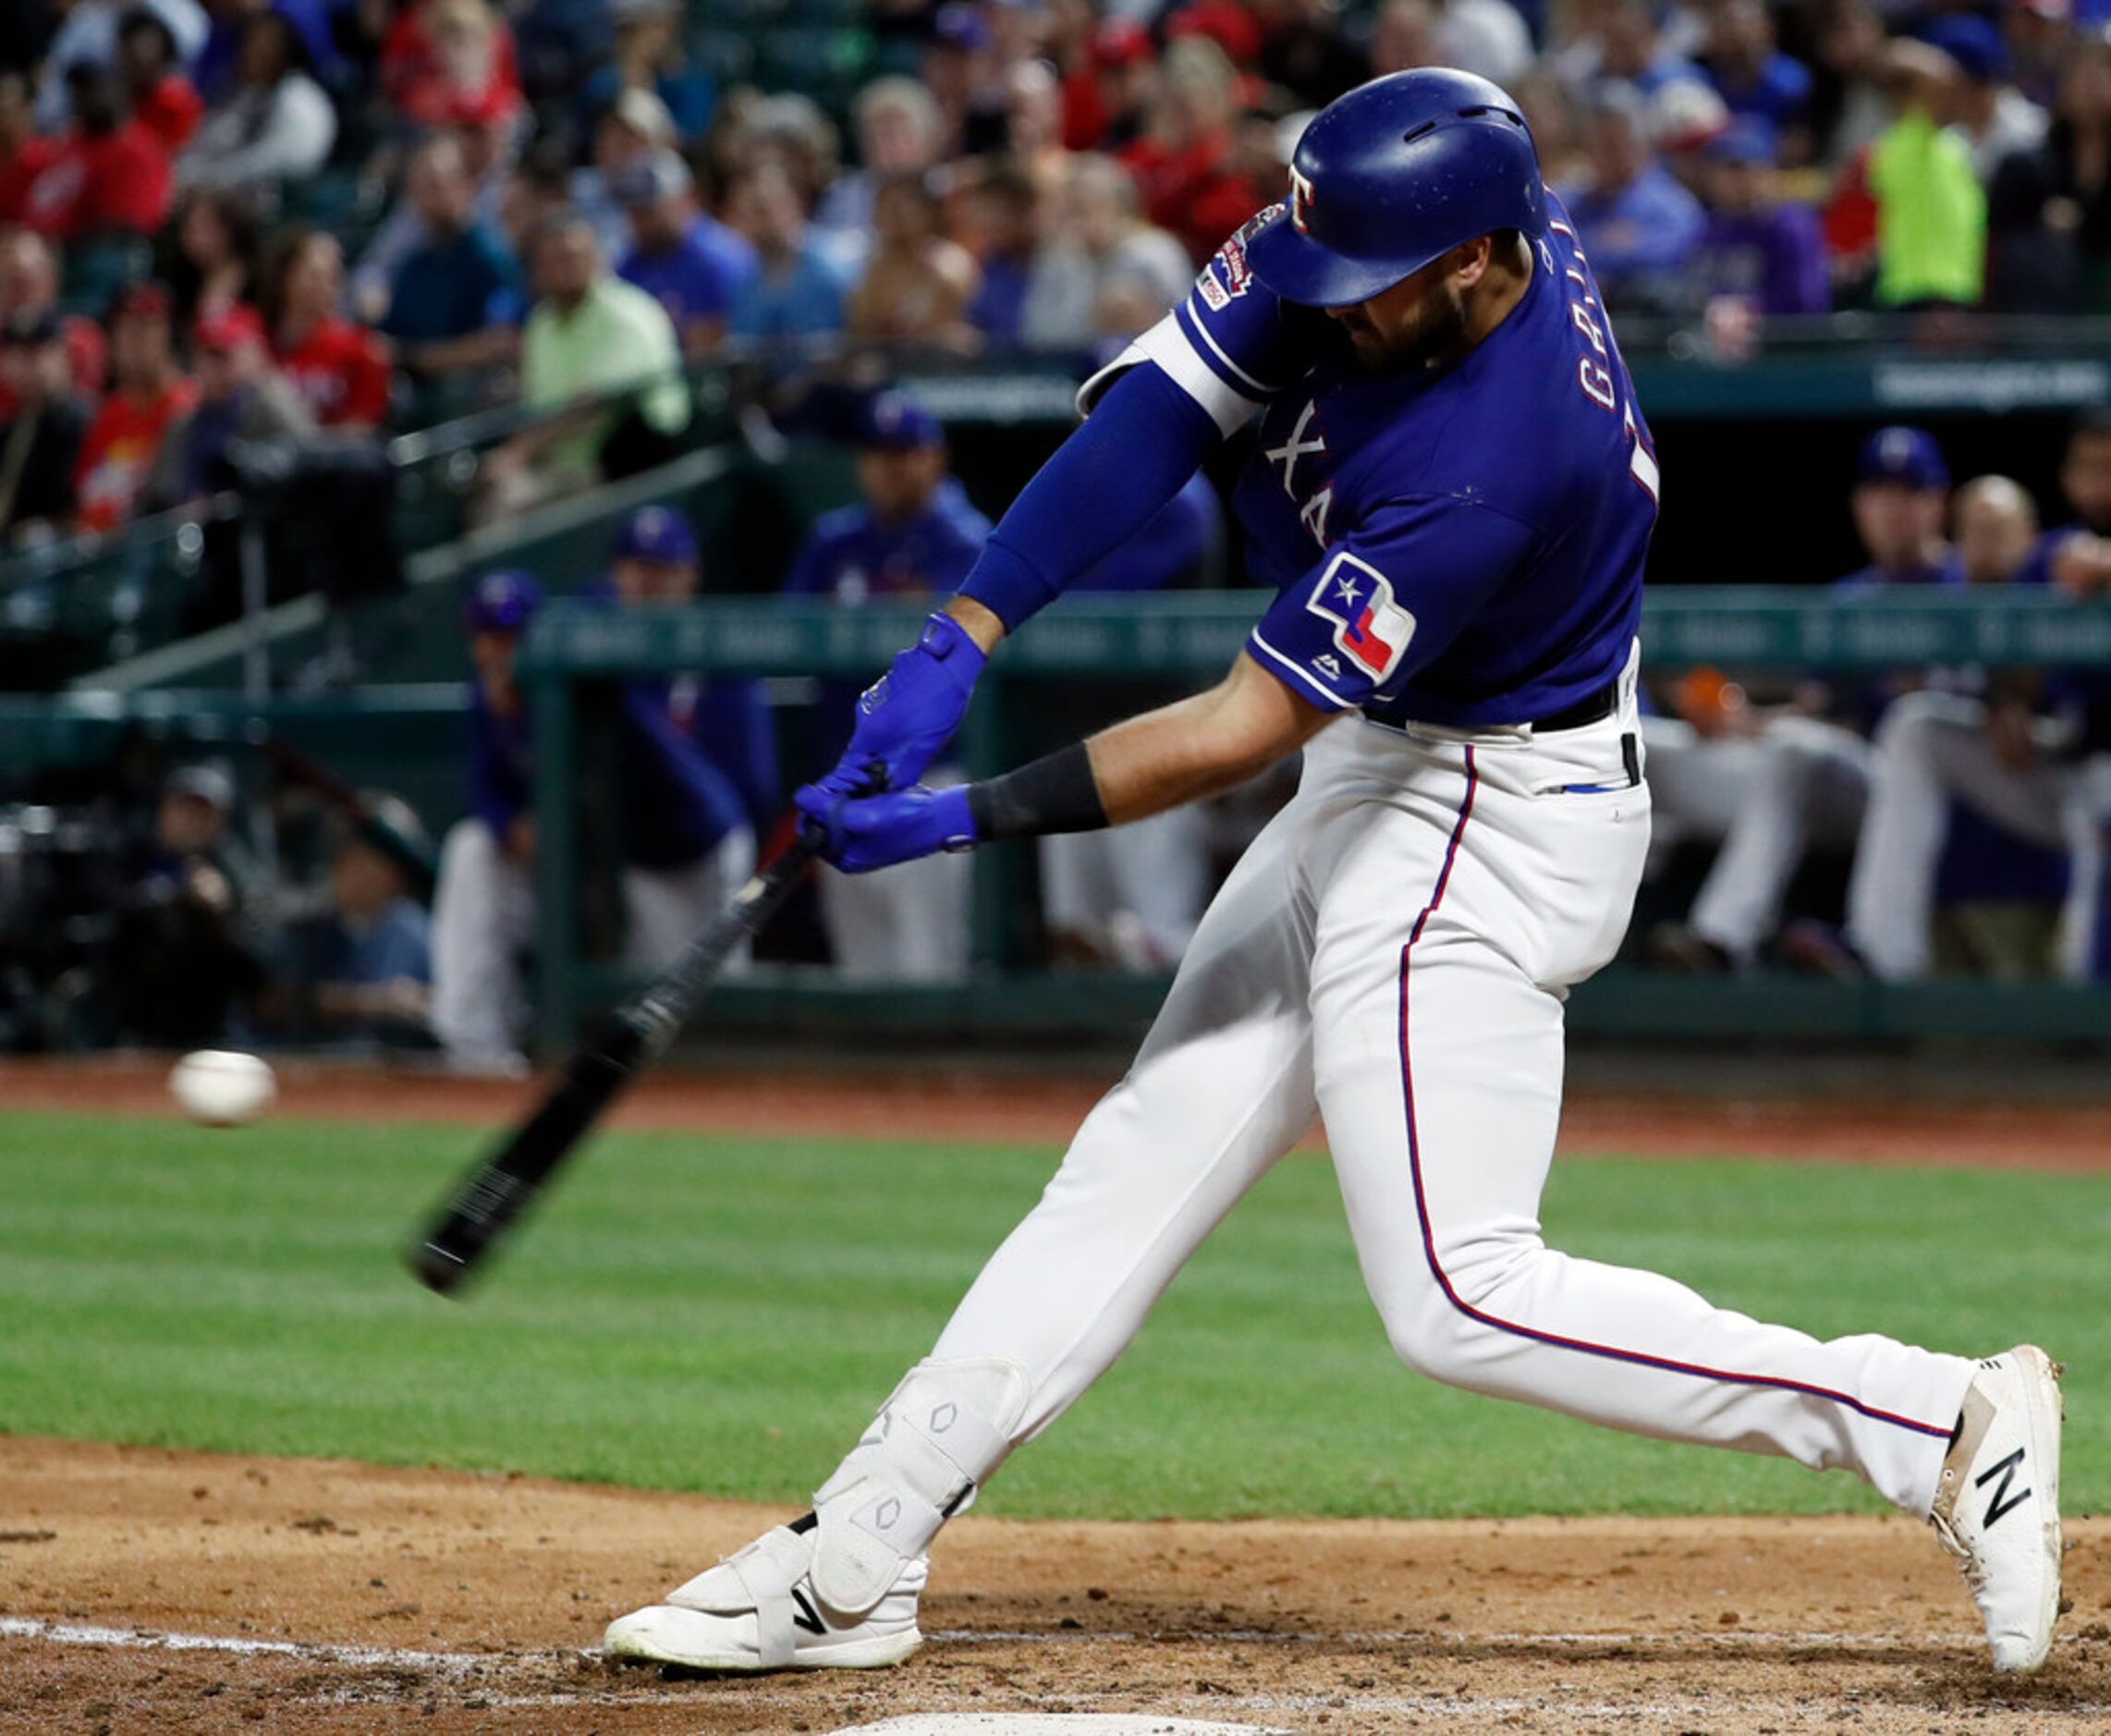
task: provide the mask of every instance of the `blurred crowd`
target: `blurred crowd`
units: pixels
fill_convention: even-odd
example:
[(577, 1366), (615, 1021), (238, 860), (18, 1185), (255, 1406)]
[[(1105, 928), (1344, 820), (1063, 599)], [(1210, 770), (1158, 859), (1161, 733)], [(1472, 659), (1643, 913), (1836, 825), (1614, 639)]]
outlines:
[[(110, 525), (210, 485), (234, 443), (277, 434), (362, 430), (516, 396), (557, 410), (743, 344), (825, 340), (984, 350), (1022, 344), (1085, 351), (1120, 343), (1177, 300), (1219, 239), (1282, 191), (1286, 156), (1311, 112), (1368, 76), (1434, 63), (1465, 67), (1510, 87), (1531, 121), (1550, 180), (1570, 203), (1611, 306), (1701, 319), (1733, 349), (1758, 319), (1854, 307), (2051, 312), (2111, 310), (2111, 49), (2105, 0), (1385, 0), (1374, 6), (1294, 0), (10, 0), (0, 33), (0, 544)], [(688, 421), (684, 395), (669, 388), (617, 415), (578, 413), (502, 451), (488, 480), (495, 507), (655, 462)]]

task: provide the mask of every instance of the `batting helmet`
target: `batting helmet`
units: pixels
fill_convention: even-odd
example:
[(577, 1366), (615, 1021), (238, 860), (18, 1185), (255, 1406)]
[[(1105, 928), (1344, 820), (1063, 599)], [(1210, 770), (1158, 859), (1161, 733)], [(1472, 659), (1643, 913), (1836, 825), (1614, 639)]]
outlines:
[(1293, 156), (1291, 199), (1252, 235), (1246, 249), (1251, 269), (1263, 285), (1286, 301), (1317, 307), (1348, 306), (1380, 294), (1456, 246), (1498, 230), (1515, 229), (1536, 238), (1545, 226), (1544, 196), (1536, 152), (1523, 116), (1511, 98), (1494, 83), (1461, 71), (1425, 67), (1381, 77), (1345, 94), (1323, 110), (1305, 129)]

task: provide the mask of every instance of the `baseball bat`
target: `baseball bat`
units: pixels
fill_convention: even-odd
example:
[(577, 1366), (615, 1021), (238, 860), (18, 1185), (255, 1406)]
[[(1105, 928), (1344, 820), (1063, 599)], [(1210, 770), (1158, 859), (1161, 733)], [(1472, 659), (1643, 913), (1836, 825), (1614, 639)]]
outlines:
[(766, 925), (821, 852), (821, 836), (803, 832), (768, 865), (758, 872), (692, 938), (677, 959), (609, 1018), (599, 1033), (574, 1050), (559, 1081), (498, 1147), (467, 1173), (408, 1256), (414, 1274), (430, 1289), (444, 1295), (455, 1291), (487, 1256), (637, 1073), (665, 1051), (735, 947)]

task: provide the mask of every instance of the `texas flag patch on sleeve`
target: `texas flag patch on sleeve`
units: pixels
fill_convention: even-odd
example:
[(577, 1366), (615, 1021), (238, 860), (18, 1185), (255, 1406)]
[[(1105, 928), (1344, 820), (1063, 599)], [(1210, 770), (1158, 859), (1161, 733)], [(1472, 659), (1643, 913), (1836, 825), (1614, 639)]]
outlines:
[(1310, 612), (1333, 623), (1333, 644), (1375, 684), (1384, 682), (1398, 666), (1417, 627), (1413, 615), (1396, 604), (1391, 584), (1383, 573), (1347, 551), (1341, 551), (1325, 566), (1305, 605)]

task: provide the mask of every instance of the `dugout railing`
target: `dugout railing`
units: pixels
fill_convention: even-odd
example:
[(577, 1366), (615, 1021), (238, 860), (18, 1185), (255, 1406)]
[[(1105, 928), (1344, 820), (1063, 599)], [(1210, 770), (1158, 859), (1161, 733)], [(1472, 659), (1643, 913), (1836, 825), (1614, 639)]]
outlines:
[[(600, 738), (621, 680), (689, 672), (865, 680), (915, 634), (921, 611), (895, 605), (846, 610), (817, 603), (724, 601), (677, 611), (622, 612), (559, 602), (534, 623), (522, 659), (538, 750), (539, 918), (536, 974), (539, 1036), (545, 1047), (563, 1045), (590, 1012), (613, 1001), (631, 974), (609, 960), (610, 931), (581, 898), (597, 867), (606, 876), (613, 780), (595, 775)], [(1873, 594), (1845, 599), (1792, 588), (1713, 587), (1653, 589), (1644, 605), (1646, 663), (1656, 673), (1703, 664), (1740, 672), (1883, 670), (1935, 665), (2111, 666), (2111, 607), (2043, 592)], [(1580, 1033), (1618, 1036), (1901, 1039), (1945, 1036), (2092, 1044), (2111, 1042), (2111, 984), (1935, 981), (1911, 984), (1850, 984), (1766, 976), (1696, 981), (1615, 966), (1574, 994), (1570, 1021)], [(1165, 992), (1164, 978), (1019, 970), (1011, 915), (1030, 867), (1023, 844), (977, 851), (972, 871), (975, 970), (969, 983), (931, 988), (844, 983), (824, 969), (760, 969), (718, 986), (702, 1015), (714, 1026), (795, 1035), (856, 1031), (870, 1039), (1084, 1032), (1146, 1020)], [(960, 740), (968, 772), (980, 776), (1015, 763), (1050, 687), (1146, 679), (1200, 687), (1229, 665), (1257, 614), (1260, 593), (1238, 592), (1060, 602), (994, 657)]]

